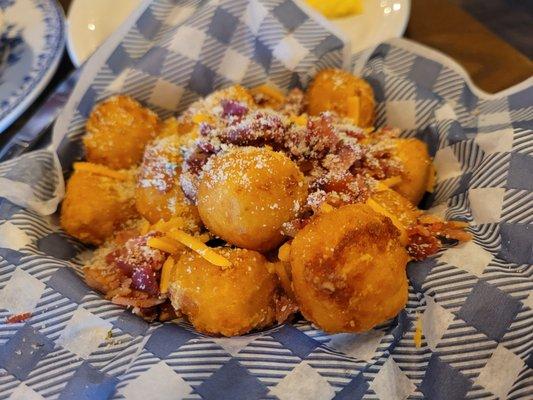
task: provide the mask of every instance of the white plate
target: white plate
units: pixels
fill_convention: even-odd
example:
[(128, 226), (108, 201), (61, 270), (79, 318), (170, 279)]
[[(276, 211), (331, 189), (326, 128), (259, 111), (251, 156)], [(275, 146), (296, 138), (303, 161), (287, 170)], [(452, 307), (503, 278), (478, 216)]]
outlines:
[[(67, 47), (71, 60), (76, 66), (80, 66), (109, 35), (116, 29), (139, 4), (142, 0), (113, 0), (113, 11), (109, 11), (109, 0), (74, 0), (71, 4), (68, 15)], [(331, 20), (333, 24), (342, 30), (352, 43), (352, 51), (356, 52), (373, 46), (387, 39), (402, 36), (406, 28), (409, 17), (410, 7), (410, 0), (364, 0), (364, 12), (360, 15)]]
[(6, 129), (35, 99), (42, 91), (51, 79), (57, 67), (64, 48), (64, 17), (62, 9), (55, 0), (2, 0), (0, 4), (3, 12), (2, 43), (9, 48), (0, 61), (0, 132)]
[(67, 49), (70, 57), (74, 65), (78, 67), (86, 60), (107, 37), (117, 29), (120, 25), (140, 3), (141, 0), (74, 0), (71, 4), (68, 12), (67, 23)]
[(351, 42), (352, 48), (352, 52), (357, 52), (374, 46), (388, 39), (402, 36), (407, 26), (410, 13), (410, 0), (364, 0), (364, 10), (362, 14), (348, 17), (330, 20), (332, 23), (344, 33)]

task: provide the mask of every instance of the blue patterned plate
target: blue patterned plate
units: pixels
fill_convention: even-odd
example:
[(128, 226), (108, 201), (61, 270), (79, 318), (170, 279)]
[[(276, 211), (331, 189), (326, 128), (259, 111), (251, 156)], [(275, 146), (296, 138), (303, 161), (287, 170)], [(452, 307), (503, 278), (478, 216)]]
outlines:
[(0, 132), (6, 129), (35, 99), (45, 87), (50, 80), (57, 67), (64, 48), (64, 17), (62, 9), (55, 0), (0, 0), (0, 8), (4, 14), (4, 24), (0, 29), (0, 52), (2, 56), (0, 60)]

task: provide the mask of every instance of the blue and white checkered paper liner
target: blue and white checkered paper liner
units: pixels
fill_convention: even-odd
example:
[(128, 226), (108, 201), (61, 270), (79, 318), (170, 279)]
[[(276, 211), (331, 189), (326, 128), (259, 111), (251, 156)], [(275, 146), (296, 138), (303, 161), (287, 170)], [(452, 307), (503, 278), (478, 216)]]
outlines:
[[(408, 399), (528, 399), (533, 395), (533, 261), (533, 134), (533, 88), (531, 81), (497, 96), (487, 96), (472, 87), (461, 68), (440, 54), (400, 39), (377, 46), (368, 59), (356, 56), (351, 60), (374, 88), (378, 102), (377, 123), (402, 127), (407, 135), (425, 139), (434, 157), (439, 179), (431, 200), (433, 213), (469, 221), (474, 241), (442, 252), (436, 258), (408, 265), (410, 292), (408, 305), (395, 320), (364, 334), (326, 335), (304, 321), (237, 338), (212, 338), (199, 335), (187, 324), (149, 324), (105, 300), (82, 283), (78, 269), (85, 254), (83, 246), (63, 233), (49, 209), (62, 193), (61, 174), (51, 151), (39, 151), (0, 165), (0, 251), (0, 320), (14, 313), (32, 312), (27, 322), (12, 324), (0, 323), (0, 399), (167, 399), (174, 398), (201, 399)], [(300, 83), (304, 85), (318, 68), (342, 65), (345, 59), (343, 41), (318, 19), (301, 10), (292, 1), (272, 0), (174, 3), (160, 0), (146, 3), (90, 61), (55, 131), (54, 142), (65, 170), (77, 155), (84, 121), (94, 102), (116, 91), (132, 94), (165, 117), (185, 107), (195, 98), (236, 80), (250, 86), (267, 81), (283, 88)], [(422, 317), (424, 335), (421, 349), (414, 346), (415, 319)], [(16, 197), (14, 182), (23, 183), (27, 195)]]

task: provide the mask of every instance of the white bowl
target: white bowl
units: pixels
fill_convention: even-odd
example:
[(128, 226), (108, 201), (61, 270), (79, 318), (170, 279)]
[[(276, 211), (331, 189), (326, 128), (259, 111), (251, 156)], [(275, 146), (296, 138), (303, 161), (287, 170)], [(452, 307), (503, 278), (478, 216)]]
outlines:
[(70, 6), (67, 19), (67, 49), (70, 57), (74, 65), (78, 67), (88, 58), (109, 35), (114, 32), (139, 4), (142, 0), (73, 0)]
[[(114, 32), (142, 0), (113, 0), (111, 6), (108, 0), (74, 0), (71, 4), (68, 15), (67, 47), (71, 60), (76, 66), (80, 66), (110, 34)], [(402, 36), (406, 28), (410, 11), (410, 0), (364, 0), (364, 9), (363, 14), (330, 20), (334, 25), (341, 30), (352, 43), (352, 53), (374, 46), (387, 39)]]
[(410, 13), (410, 0), (364, 0), (363, 14), (330, 20), (334, 25), (342, 31), (351, 42), (351, 48), (354, 53), (374, 46), (388, 39), (402, 36), (407, 26)]

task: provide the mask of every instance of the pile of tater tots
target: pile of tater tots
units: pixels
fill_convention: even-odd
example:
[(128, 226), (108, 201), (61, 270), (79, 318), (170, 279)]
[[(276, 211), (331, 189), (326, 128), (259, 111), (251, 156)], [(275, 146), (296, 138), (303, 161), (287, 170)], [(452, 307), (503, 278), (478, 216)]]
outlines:
[(426, 145), (416, 138), (399, 138), (399, 130), (388, 127), (374, 128), (375, 99), (370, 84), (342, 70), (331, 69), (320, 71), (305, 92), (295, 88), (286, 94), (266, 84), (250, 89), (237, 85), (224, 88), (192, 104), (181, 116), (161, 121), (156, 114), (128, 96), (116, 95), (94, 106), (83, 138), (86, 160), (74, 163), (61, 210), (61, 224), (65, 231), (82, 242), (96, 247), (91, 260), (84, 266), (85, 282), (116, 304), (122, 305), (148, 320), (171, 320), (184, 317), (200, 332), (213, 335), (235, 336), (281, 324), (301, 315), (326, 332), (363, 332), (397, 315), (407, 302), (408, 288), (406, 265), (411, 260), (421, 260), (439, 251), (440, 247), (471, 239), (463, 221), (445, 221), (416, 208), (425, 193), (433, 190), (435, 175)]

